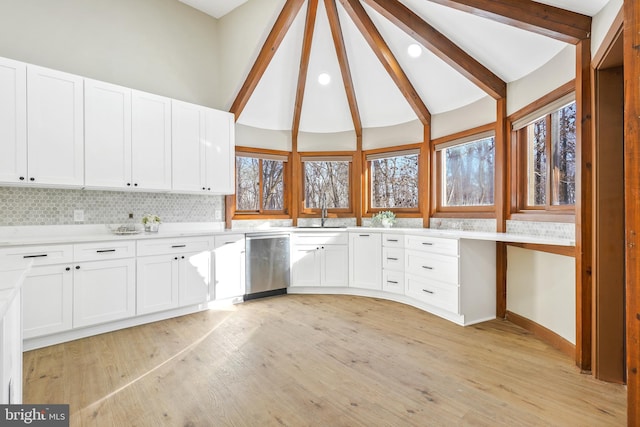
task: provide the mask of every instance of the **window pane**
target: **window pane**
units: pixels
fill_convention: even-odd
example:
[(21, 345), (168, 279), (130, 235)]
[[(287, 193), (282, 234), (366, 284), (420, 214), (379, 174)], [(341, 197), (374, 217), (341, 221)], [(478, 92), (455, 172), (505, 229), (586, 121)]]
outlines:
[(494, 149), (495, 145), (494, 138), (492, 137), (452, 147), (442, 150), (443, 168), (443, 206), (485, 206), (494, 204), (494, 172), (495, 168), (494, 157)]
[(236, 209), (240, 211), (259, 211), (259, 160), (255, 158), (244, 157), (236, 156)]
[(533, 123), (527, 127), (528, 155), (528, 192), (528, 206), (546, 205), (546, 200), (547, 157), (546, 154), (546, 117)]
[(323, 196), (326, 198), (326, 204), (327, 208), (350, 208), (349, 191), (349, 175), (350, 163), (346, 161), (309, 161), (304, 163), (305, 208), (321, 208)]
[(576, 112), (575, 102), (553, 113), (551, 117), (552, 127), (552, 136), (551, 147), (552, 151), (551, 168), (552, 173), (551, 200), (553, 205), (571, 205), (575, 204), (575, 160), (576, 138)]
[(376, 208), (418, 208), (418, 154), (413, 155), (399, 156), (380, 159), (371, 161), (371, 207)]
[(263, 210), (284, 210), (284, 182), (283, 178), (284, 168), (284, 162), (272, 160), (262, 160), (263, 176)]

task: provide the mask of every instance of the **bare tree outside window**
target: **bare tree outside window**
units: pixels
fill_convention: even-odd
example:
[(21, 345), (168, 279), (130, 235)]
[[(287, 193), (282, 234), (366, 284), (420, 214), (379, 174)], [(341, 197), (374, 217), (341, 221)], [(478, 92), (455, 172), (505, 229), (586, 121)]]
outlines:
[(236, 210), (245, 212), (284, 211), (284, 161), (272, 160), (250, 157), (236, 156)]
[(311, 209), (321, 208), (323, 197), (326, 197), (326, 205), (329, 209), (333, 208), (346, 209), (350, 208), (350, 162), (346, 161), (304, 161), (304, 177), (305, 207)]
[(576, 128), (576, 105), (573, 103), (553, 113), (551, 118), (552, 128), (552, 154), (551, 158), (552, 182), (552, 205), (575, 205), (575, 174)]
[(444, 165), (443, 172), (443, 206), (485, 206), (494, 204), (495, 142), (493, 136), (471, 142), (443, 149), (442, 156)]
[(371, 178), (371, 207), (379, 209), (400, 208), (418, 208), (418, 154), (411, 154), (372, 160), (370, 164)]
[(546, 116), (527, 126), (528, 151), (529, 155), (528, 166), (528, 202), (529, 206), (546, 205), (546, 199), (547, 167), (546, 142), (547, 137), (546, 120)]

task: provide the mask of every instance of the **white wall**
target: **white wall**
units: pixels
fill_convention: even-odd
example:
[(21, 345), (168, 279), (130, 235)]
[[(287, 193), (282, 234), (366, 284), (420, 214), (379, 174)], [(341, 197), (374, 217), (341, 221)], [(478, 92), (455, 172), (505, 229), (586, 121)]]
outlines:
[(218, 20), (220, 43), (219, 60), (221, 64), (219, 90), (224, 109), (229, 109), (248, 74), (281, 10), (285, 4), (285, 0), (253, 0), (245, 3), (241, 6)]
[(431, 129), (431, 138), (434, 139), (450, 135), (462, 131), (488, 124), (496, 121), (497, 112), (496, 101), (492, 98), (487, 96), (471, 104), (461, 108), (447, 112), (438, 114), (432, 116)]
[(326, 133), (318, 133), (300, 132), (298, 135), (298, 152), (313, 151), (355, 151), (357, 147), (357, 139), (355, 131), (346, 131), (348, 132)]
[(212, 107), (220, 107), (216, 90), (218, 78), (217, 20), (175, 0), (1, 0), (0, 5), (0, 56), (35, 64)]
[(571, 257), (535, 251), (514, 247), (508, 247), (507, 254), (508, 265), (507, 274), (507, 310), (531, 320), (543, 326), (561, 336), (575, 345), (575, 314), (576, 310), (575, 299), (575, 259)]
[(592, 55), (595, 54), (600, 47), (614, 20), (623, 5), (623, 0), (609, 0), (609, 2), (592, 20), (591, 47)]
[(576, 54), (574, 45), (568, 45), (547, 63), (535, 71), (520, 79), (507, 84), (507, 114), (509, 115), (521, 109), (536, 100), (575, 78), (575, 67)]
[(363, 129), (362, 140), (364, 150), (369, 150), (379, 148), (383, 148), (401, 145), (420, 143), (424, 141), (424, 127), (418, 119), (413, 121), (393, 126), (370, 128)]
[(236, 124), (236, 128), (235, 141), (237, 146), (243, 146), (257, 148), (270, 149), (284, 151), (292, 151), (292, 139), (290, 131), (285, 131), (262, 129), (239, 124)]

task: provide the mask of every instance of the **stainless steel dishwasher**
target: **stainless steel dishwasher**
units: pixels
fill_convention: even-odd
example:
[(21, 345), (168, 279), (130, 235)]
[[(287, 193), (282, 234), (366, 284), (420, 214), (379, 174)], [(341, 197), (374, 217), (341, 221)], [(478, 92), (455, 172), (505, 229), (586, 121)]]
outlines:
[(290, 282), (290, 237), (288, 233), (258, 233), (246, 235), (246, 291), (245, 300), (281, 294), (285, 294)]

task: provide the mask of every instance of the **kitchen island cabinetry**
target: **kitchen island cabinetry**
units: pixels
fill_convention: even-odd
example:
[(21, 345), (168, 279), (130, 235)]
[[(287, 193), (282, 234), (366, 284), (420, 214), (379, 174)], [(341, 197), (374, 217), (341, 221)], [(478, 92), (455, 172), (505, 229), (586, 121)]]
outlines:
[(322, 232), (318, 233), (294, 233), (291, 256), (292, 268), (292, 287), (341, 287), (348, 286), (349, 280), (349, 255), (348, 236), (346, 232)]
[(26, 64), (0, 57), (0, 108), (0, 181), (13, 184), (21, 182), (20, 177), (27, 178), (27, 133), (26, 80)]
[(383, 277), (382, 287), (383, 291), (400, 295), (404, 295), (405, 274), (404, 271), (405, 264), (404, 241), (404, 236), (397, 234), (390, 234), (384, 233), (382, 239), (382, 255)]
[(19, 177), (19, 181), (29, 184), (66, 187), (82, 187), (84, 183), (84, 124), (83, 81), (82, 77), (45, 68), (29, 65), (27, 71), (27, 172)]
[(380, 233), (364, 232), (350, 232), (349, 237), (349, 286), (358, 288), (382, 290), (382, 237)]

